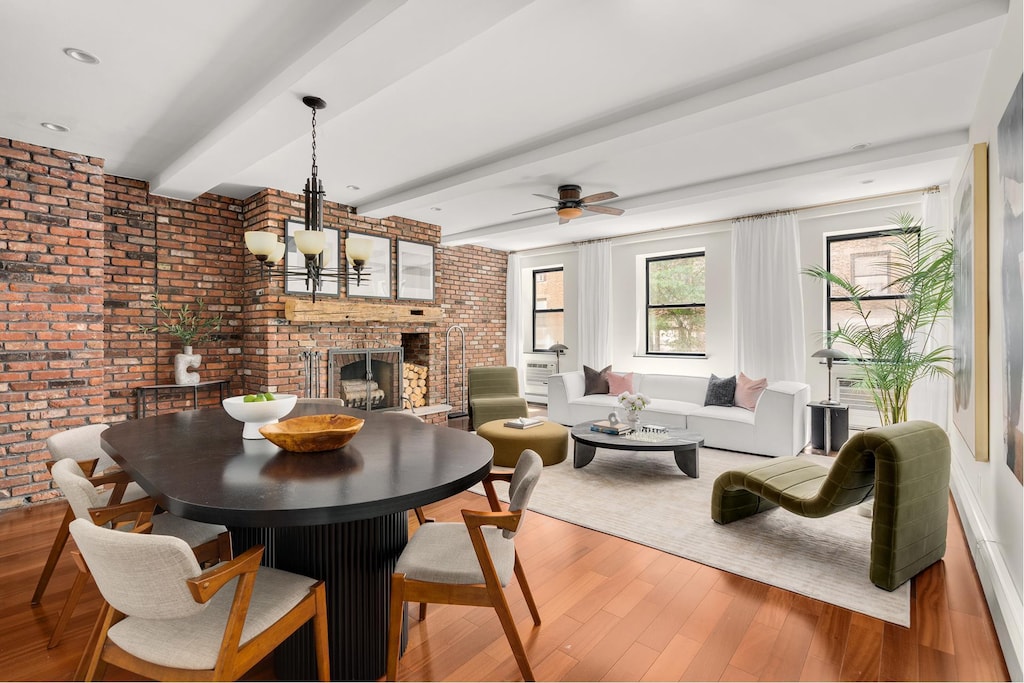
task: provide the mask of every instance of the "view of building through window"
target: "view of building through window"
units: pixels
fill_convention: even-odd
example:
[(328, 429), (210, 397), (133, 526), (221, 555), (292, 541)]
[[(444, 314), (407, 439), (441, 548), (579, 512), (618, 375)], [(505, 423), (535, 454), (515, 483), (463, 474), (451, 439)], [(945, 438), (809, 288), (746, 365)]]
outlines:
[(562, 268), (535, 270), (533, 276), (533, 351), (547, 351), (554, 343), (564, 342), (564, 281)]
[[(874, 231), (874, 232), (828, 237), (826, 241), (828, 271), (866, 290), (868, 294), (861, 298), (863, 310), (869, 311), (872, 324), (890, 322), (893, 318), (891, 311), (892, 301), (903, 298), (905, 293), (889, 287), (895, 276), (890, 267), (891, 257), (898, 239), (888, 231)], [(849, 297), (835, 285), (828, 285), (828, 308), (827, 312), (829, 329), (835, 330), (840, 325), (858, 324), (862, 318), (851, 305)]]
[(646, 263), (647, 301), (646, 354), (703, 355), (706, 351), (705, 280), (705, 257), (704, 252), (647, 258)]

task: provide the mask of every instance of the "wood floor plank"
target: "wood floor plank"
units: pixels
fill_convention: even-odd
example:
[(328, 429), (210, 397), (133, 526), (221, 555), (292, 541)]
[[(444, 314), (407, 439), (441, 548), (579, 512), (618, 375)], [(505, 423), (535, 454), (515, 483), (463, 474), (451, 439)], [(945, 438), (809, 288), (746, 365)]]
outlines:
[(780, 630), (757, 622), (755, 614), (755, 620), (747, 630), (729, 662), (729, 667), (741, 669), (748, 674), (757, 678), (769, 661)]
[(840, 679), (844, 681), (874, 681), (879, 680), (881, 650), (884, 628), (883, 622), (858, 614), (852, 614), (848, 644), (840, 673)]
[[(763, 651), (772, 631), (751, 635), (754, 629), (777, 629), (770, 660), (760, 669), (760, 679), (855, 680), (874, 678), (912, 680), (916, 654), (917, 680), (1009, 680), (990, 618), (957, 518), (952, 517), (946, 559), (912, 582), (911, 627), (905, 630), (871, 618), (580, 527), (534, 513), (516, 542), (544, 622), (535, 630), (517, 585), (509, 585), (507, 595), (538, 680), (591, 680), (628, 675), (631, 680), (678, 680), (701, 671), (723, 680), (750, 680), (755, 652)], [(94, 587), (88, 588), (62, 643), (50, 651), (44, 646), (75, 573), (70, 557), (62, 557), (41, 607), (27, 604), (65, 507), (59, 502), (0, 512), (0, 677), (18, 680), (68, 680), (76, 666), (100, 598)], [(520, 680), (519, 671), (492, 609), (431, 604), (427, 621), (413, 620), (400, 678), (434, 680)], [(460, 509), (481, 509), (481, 497), (467, 492), (431, 506), (427, 513), (443, 521), (460, 521)], [(247, 674), (245, 680), (273, 680), (272, 655)], [(582, 606), (595, 596), (619, 614)], [(132, 676), (111, 666), (106, 680), (132, 680)], [(566, 613), (572, 608), (592, 616), (581, 621)]]

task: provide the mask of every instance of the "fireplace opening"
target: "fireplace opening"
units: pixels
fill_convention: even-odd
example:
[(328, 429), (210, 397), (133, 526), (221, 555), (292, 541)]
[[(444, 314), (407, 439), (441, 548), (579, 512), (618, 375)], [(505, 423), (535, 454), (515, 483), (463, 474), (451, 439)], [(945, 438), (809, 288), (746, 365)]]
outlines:
[(347, 407), (370, 411), (402, 408), (402, 382), (403, 350), (398, 347), (379, 349), (332, 349), (328, 353), (329, 397), (342, 399)]
[(401, 340), (404, 355), (403, 374), (403, 394), (408, 402), (406, 406), (414, 409), (428, 405), (430, 397), (429, 392), (429, 369), (430, 361), (429, 334), (423, 333), (402, 333)]

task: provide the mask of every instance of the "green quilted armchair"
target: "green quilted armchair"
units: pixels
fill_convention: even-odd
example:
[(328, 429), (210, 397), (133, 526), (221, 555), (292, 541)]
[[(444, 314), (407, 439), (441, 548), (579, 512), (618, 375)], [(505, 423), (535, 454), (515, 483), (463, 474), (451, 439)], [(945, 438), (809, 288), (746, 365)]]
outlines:
[(910, 421), (860, 432), (844, 444), (831, 467), (826, 468), (799, 457), (778, 458), (766, 463), (725, 472), (716, 479), (712, 495), (712, 518), (722, 525), (778, 506), (804, 517), (822, 517), (859, 504), (874, 493), (870, 571), (871, 582), (885, 590), (893, 590), (942, 557), (945, 553), (950, 467), (950, 449), (947, 434), (935, 424), (924, 421)]
[(527, 401), (519, 395), (518, 370), (514, 367), (471, 367), (468, 372), (469, 395), (469, 413), (474, 430), (486, 422), (501, 419), (512, 419), (520, 417), (528, 417)]

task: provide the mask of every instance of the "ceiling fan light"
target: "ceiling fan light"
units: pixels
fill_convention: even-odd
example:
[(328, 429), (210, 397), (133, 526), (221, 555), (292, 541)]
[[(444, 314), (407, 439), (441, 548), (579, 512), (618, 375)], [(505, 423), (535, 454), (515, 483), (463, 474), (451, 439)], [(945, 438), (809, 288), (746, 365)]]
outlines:
[(583, 214), (583, 210), (578, 207), (562, 207), (557, 210), (558, 216), (563, 219), (568, 220), (574, 219), (579, 217)]

